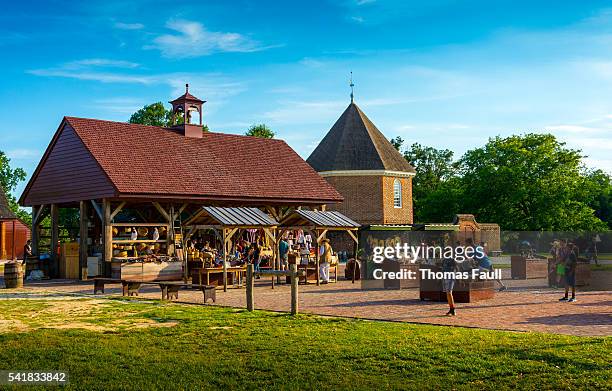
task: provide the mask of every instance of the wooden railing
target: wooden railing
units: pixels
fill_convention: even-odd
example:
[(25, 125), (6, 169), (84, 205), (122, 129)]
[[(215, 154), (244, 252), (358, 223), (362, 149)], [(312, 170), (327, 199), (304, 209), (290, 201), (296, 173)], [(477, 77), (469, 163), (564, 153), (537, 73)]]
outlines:
[(291, 314), (294, 315), (298, 314), (298, 284), (300, 276), (305, 276), (305, 271), (302, 270), (298, 271), (296, 264), (289, 265), (290, 267), (289, 271), (271, 270), (254, 272), (254, 264), (248, 264), (246, 272), (246, 293), (247, 311), (254, 311), (254, 280), (255, 276), (275, 276), (279, 277), (286, 276), (290, 276), (291, 286)]

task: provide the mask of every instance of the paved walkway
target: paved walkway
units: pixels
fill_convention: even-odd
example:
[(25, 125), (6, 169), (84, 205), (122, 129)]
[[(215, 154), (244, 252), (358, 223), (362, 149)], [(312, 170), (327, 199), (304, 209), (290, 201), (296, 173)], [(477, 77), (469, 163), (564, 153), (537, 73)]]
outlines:
[[(446, 303), (421, 302), (416, 289), (396, 290), (361, 290), (359, 283), (351, 284), (349, 280), (326, 285), (299, 285), (299, 312), (313, 314), (383, 320), (522, 331), (532, 331), (587, 336), (612, 336), (612, 291), (578, 292), (578, 302), (573, 303), (559, 302), (562, 291), (547, 288), (544, 280), (529, 280), (524, 281), (506, 281), (510, 287), (508, 291), (496, 293), (495, 299), (466, 304), (457, 304), (457, 317), (444, 317), (448, 308)], [(91, 296), (94, 284), (69, 281), (55, 281), (30, 284), (22, 290), (0, 291), (0, 300), (15, 297), (43, 298), (48, 294), (74, 294)], [(256, 308), (277, 311), (290, 311), (290, 286), (281, 285), (272, 290), (269, 279), (257, 280), (254, 292)], [(217, 291), (217, 305), (246, 308), (245, 289), (231, 289), (227, 292)], [(202, 303), (202, 292), (194, 290), (182, 290), (179, 295), (179, 302), (192, 303)], [(141, 298), (160, 299), (160, 289), (155, 286), (144, 286), (140, 294)], [(120, 285), (108, 285), (105, 296), (116, 296), (121, 294)]]

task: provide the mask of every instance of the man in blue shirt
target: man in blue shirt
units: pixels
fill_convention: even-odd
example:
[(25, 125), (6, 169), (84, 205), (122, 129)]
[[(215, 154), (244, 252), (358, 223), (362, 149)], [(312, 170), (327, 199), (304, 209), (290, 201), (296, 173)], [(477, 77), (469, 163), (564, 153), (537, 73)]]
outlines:
[(289, 245), (287, 241), (283, 238), (282, 237), (279, 246), (280, 261), (281, 265), (280, 266), (281, 270), (283, 270), (287, 269), (288, 265), (288, 261)]

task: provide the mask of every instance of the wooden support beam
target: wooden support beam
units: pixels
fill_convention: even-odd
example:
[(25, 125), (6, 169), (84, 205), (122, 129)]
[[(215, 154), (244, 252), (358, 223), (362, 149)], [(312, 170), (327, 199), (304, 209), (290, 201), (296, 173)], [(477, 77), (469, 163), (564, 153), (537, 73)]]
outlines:
[(103, 241), (104, 249), (103, 253), (105, 262), (110, 262), (112, 257), (112, 235), (111, 212), (111, 208), (109, 199), (104, 199), (102, 204), (103, 220)]
[(165, 209), (157, 202), (152, 202), (153, 205), (162, 216), (167, 222), (171, 223), (171, 217)]
[[(16, 222), (14, 219), (12, 222), (12, 259), (15, 260), (17, 259), (16, 254)], [(25, 254), (24, 257), (25, 259)]]
[(187, 203), (185, 203), (179, 208), (178, 213), (179, 214), (180, 214), (190, 205)]
[(320, 234), (319, 235), (317, 231), (317, 243), (320, 244), (322, 240), (323, 240), (325, 236), (328, 231), (327, 229), (321, 231), (322, 233)]
[(246, 293), (247, 311), (253, 312), (254, 308), (254, 297), (253, 293), (254, 283), (254, 265), (248, 263), (246, 273)]
[(34, 217), (40, 215), (40, 210), (44, 205), (39, 206), (32, 206), (32, 217), (33, 215), (32, 222), (31, 230), (32, 250), (32, 254), (38, 256), (39, 252), (38, 250), (39, 238), (39, 229), (38, 231), (39, 221)]
[(356, 243), (358, 243), (358, 239), (354, 233), (352, 231), (348, 230), (346, 231)]
[(227, 290), (227, 256), (226, 245), (227, 229), (223, 228), (223, 239), (222, 241), (224, 250), (223, 253), (223, 289), (225, 293)]
[(111, 213), (110, 218), (112, 220), (115, 218), (118, 213), (120, 213), (123, 208), (126, 204), (126, 202), (124, 201), (120, 203), (115, 210)]
[(88, 242), (88, 207), (87, 209), (88, 203), (87, 201), (80, 201), (80, 223), (79, 246), (79, 260), (80, 280), (87, 280), (88, 272), (87, 268)]
[(103, 222), (104, 221), (104, 217), (103, 213), (102, 208), (101, 206), (97, 204), (95, 200), (91, 200), (91, 203), (94, 209), (100, 220), (101, 221)]
[(0, 259), (5, 259), (7, 258), (6, 251), (6, 225), (4, 222), (0, 222)]
[(298, 283), (299, 279), (297, 273), (297, 264), (292, 264), (290, 266), (291, 294), (291, 315), (297, 315), (299, 311), (298, 308)]
[(51, 253), (51, 258), (52, 266), (50, 271), (51, 277), (55, 278), (58, 277), (59, 271), (59, 262), (57, 250), (59, 238), (59, 209), (57, 204), (51, 204), (50, 215), (51, 213), (51, 241), (50, 245)]
[(188, 226), (188, 225), (192, 225), (193, 222), (203, 214), (205, 213), (204, 209), (200, 209), (197, 211), (184, 222), (183, 225)]
[(44, 217), (46, 207), (43, 203), (43, 205), (37, 206), (33, 206), (32, 209), (32, 224), (35, 225), (39, 225), (42, 220)]

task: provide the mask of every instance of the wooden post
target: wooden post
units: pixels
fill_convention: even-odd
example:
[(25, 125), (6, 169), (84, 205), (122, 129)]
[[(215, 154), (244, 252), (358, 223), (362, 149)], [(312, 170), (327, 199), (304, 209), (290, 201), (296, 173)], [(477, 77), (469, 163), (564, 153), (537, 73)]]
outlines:
[(226, 240), (227, 232), (226, 228), (223, 228), (223, 288), (224, 292), (227, 292), (227, 262), (226, 264), (227, 258), (227, 245)]
[(6, 259), (6, 248), (5, 250), (6, 244), (6, 227), (4, 222), (0, 222), (0, 259)]
[[(16, 254), (16, 222), (14, 219), (12, 222), (12, 259), (15, 260), (17, 259)], [(24, 257), (25, 259), (25, 254)]]
[[(15, 220), (13, 220), (13, 261), (17, 260), (17, 253), (16, 249), (17, 247), (15, 243), (15, 239), (17, 239), (17, 235), (15, 233)], [(24, 262), (23, 262), (25, 265), (25, 253), (23, 257), (24, 258)]]
[(104, 261), (109, 263), (105, 265), (105, 269), (110, 266), (110, 264), (112, 257), (112, 232), (111, 207), (109, 199), (104, 199), (102, 204), (103, 224)]
[(87, 266), (88, 246), (88, 207), (89, 201), (80, 201), (80, 217), (79, 250), (79, 260), (80, 280), (87, 280), (88, 274)]
[(291, 314), (294, 315), (298, 314), (298, 283), (297, 268), (297, 264), (291, 264), (290, 267), (291, 292)]
[(59, 262), (57, 248), (58, 248), (59, 234), (59, 209), (57, 204), (51, 204), (51, 210), (50, 208), (51, 218), (51, 241), (50, 245), (51, 255), (51, 261), (52, 265), (50, 272), (54, 274), (50, 277), (57, 278), (59, 274)]
[(247, 311), (253, 311), (254, 307), (254, 297), (253, 293), (254, 283), (254, 276), (253, 278), (254, 270), (254, 265), (248, 263), (246, 273), (246, 293)]
[[(316, 285), (319, 286), (320, 284), (320, 266), (319, 268), (320, 262), (320, 254), (319, 256), (320, 248), (320, 242), (318, 238), (318, 230), (315, 231), (316, 235), (316, 239), (317, 244), (316, 249), (316, 273), (315, 271), (316, 279)], [(309, 277), (306, 277), (306, 281), (307, 279)]]
[(42, 206), (32, 206), (32, 225), (31, 230), (32, 250), (32, 254), (38, 256), (39, 252), (38, 250), (39, 238), (39, 232), (38, 228), (39, 226), (39, 222), (36, 218), (39, 214)]

